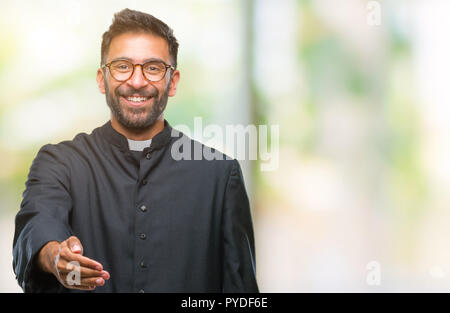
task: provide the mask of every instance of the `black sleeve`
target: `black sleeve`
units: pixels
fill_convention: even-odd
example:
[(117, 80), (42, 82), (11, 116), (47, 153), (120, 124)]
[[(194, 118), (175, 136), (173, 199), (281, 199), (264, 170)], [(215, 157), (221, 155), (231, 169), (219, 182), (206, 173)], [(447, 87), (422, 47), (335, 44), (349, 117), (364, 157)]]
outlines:
[(39, 151), (33, 162), (26, 182), (20, 209), (15, 219), (15, 231), (13, 245), (13, 268), (19, 284), (25, 292), (57, 292), (64, 288), (53, 275), (42, 271), (35, 265), (35, 260), (39, 251), (47, 242), (55, 240), (62, 242), (72, 235), (69, 225), (69, 214), (72, 207), (72, 201), (69, 190), (69, 169), (64, 163), (64, 157), (55, 145), (45, 145)]
[(259, 292), (256, 279), (255, 252), (253, 229), (250, 207), (248, 197), (245, 188), (242, 172), (239, 164), (237, 160), (233, 160), (233, 166), (227, 184), (225, 195), (223, 211), (223, 236), (224, 240), (223, 247), (223, 254), (224, 258), (223, 269), (223, 292)]

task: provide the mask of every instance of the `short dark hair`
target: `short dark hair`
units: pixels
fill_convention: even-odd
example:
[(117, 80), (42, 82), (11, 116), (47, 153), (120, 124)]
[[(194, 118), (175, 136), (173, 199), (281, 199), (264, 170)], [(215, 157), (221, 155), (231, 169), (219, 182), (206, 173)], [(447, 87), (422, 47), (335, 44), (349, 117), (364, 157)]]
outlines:
[(173, 34), (173, 30), (166, 24), (152, 15), (145, 13), (133, 10), (127, 8), (115, 14), (112, 23), (107, 31), (102, 35), (101, 54), (101, 65), (105, 64), (107, 55), (112, 39), (117, 36), (127, 32), (142, 32), (147, 33), (164, 38), (168, 42), (169, 54), (172, 60), (173, 65), (176, 69), (177, 65), (178, 44), (177, 40)]

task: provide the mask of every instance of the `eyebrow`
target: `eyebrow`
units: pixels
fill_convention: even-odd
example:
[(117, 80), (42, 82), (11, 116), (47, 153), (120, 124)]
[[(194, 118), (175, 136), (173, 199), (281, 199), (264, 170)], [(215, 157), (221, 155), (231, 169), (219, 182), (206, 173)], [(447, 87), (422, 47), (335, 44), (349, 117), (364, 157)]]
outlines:
[[(144, 64), (148, 62), (163, 62), (164, 64), (168, 64), (163, 59), (157, 58), (149, 58), (144, 60), (143, 63)], [(131, 58), (125, 57), (118, 57), (111, 60), (111, 62), (120, 60), (124, 60), (129, 61), (133, 63), (133, 60)]]

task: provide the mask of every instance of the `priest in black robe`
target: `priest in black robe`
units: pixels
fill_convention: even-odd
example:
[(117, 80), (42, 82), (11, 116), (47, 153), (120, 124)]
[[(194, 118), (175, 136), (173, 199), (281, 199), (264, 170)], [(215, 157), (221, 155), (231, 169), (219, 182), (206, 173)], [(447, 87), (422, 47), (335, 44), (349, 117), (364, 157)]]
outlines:
[(237, 161), (188, 137), (170, 126), (163, 113), (169, 96), (174, 96), (180, 75), (176, 61), (178, 45), (172, 31), (165, 23), (146, 13), (125, 9), (115, 15), (113, 23), (103, 36), (101, 66), (96, 74), (99, 90), (104, 93), (111, 112), (111, 119), (88, 134), (80, 133), (71, 140), (45, 145), (38, 151), (30, 169), (20, 209), (16, 217), (13, 247), (13, 266), (18, 282), (25, 292), (258, 292), (255, 264), (255, 248), (251, 212), (240, 165)]

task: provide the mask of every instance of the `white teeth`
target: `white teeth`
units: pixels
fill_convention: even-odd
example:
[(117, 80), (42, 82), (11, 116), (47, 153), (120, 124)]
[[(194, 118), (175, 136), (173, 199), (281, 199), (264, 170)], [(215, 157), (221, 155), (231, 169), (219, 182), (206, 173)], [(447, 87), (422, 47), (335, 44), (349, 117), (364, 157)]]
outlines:
[(129, 101), (138, 102), (142, 102), (147, 100), (147, 97), (127, 97), (128, 102)]

